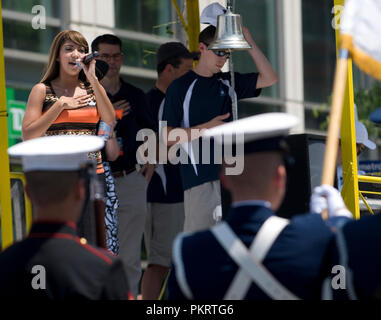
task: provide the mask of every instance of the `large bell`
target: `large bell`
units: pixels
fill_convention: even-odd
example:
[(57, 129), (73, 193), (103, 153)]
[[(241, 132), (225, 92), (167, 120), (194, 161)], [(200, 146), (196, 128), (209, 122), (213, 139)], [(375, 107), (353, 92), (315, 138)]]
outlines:
[(214, 40), (208, 47), (208, 49), (213, 50), (222, 50), (226, 49), (235, 50), (243, 50), (252, 48), (251, 46), (245, 39), (242, 32), (241, 16), (238, 14), (232, 14), (231, 10), (229, 5), (226, 13), (218, 16), (217, 24), (217, 28)]

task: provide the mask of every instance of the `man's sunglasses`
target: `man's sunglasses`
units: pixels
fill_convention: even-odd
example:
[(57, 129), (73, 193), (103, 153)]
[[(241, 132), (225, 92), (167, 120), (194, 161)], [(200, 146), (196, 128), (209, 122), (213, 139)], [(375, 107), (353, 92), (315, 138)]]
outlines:
[[(220, 57), (225, 57), (225, 55), (227, 59), (229, 58), (231, 53), (229, 51), (223, 50), (211, 50), (214, 54)], [(204, 42), (203, 43), (208, 47), (210, 45)]]
[(229, 51), (221, 50), (212, 50), (214, 54), (215, 54), (220, 57), (226, 57), (228, 59), (230, 57), (230, 53)]

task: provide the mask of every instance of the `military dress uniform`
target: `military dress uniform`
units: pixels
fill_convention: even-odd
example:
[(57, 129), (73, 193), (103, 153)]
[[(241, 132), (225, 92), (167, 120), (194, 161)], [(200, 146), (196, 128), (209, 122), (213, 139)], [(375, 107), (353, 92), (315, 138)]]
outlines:
[(104, 250), (99, 249), (87, 244), (83, 238), (79, 238), (76, 233), (76, 227), (74, 223), (66, 223), (51, 221), (41, 221), (33, 224), (30, 234), (26, 239), (10, 247), (0, 254), (0, 299), (16, 298), (39, 299), (128, 299), (129, 291), (128, 284), (121, 260)]
[[(15, 145), (8, 149), (9, 155), (21, 157), (23, 169), (26, 174), (26, 182), (32, 195), (32, 205), (37, 201), (41, 202), (35, 206), (34, 219), (30, 233), (25, 239), (10, 246), (0, 254), (0, 299), (20, 298), (37, 299), (127, 299), (130, 295), (129, 287), (122, 261), (108, 252), (89, 245), (84, 238), (79, 238), (77, 234), (77, 221), (71, 221), (80, 218), (80, 210), (77, 206), (85, 203), (84, 190), (92, 190), (90, 186), (95, 176), (95, 162), (88, 159), (88, 153), (100, 150), (104, 145), (103, 139), (95, 136), (77, 136), (64, 135), (43, 137), (26, 141)], [(41, 200), (48, 190), (43, 188), (39, 191), (33, 190), (37, 183), (32, 178), (40, 178), (46, 182), (55, 178), (58, 172), (70, 174), (74, 177), (78, 173), (78, 180), (72, 179), (73, 186), (63, 183), (63, 194), (68, 190), (68, 195), (56, 200), (60, 203), (51, 201), (46, 204)], [(66, 208), (72, 208), (72, 212), (64, 211), (59, 206)], [(49, 212), (57, 209), (50, 218)], [(80, 176), (85, 185), (79, 183)]]
[[(250, 278), (244, 281), (248, 285), (242, 293), (240, 286), (235, 292), (233, 284), (241, 268), (220, 243), (213, 229), (187, 235), (183, 234), (176, 239), (174, 247), (174, 258), (168, 286), (169, 299), (234, 299), (269, 299), (271, 292), (266, 292), (261, 287), (263, 279), (256, 279)], [(331, 231), (318, 214), (306, 214), (297, 216), (289, 221), (279, 218), (285, 224), (275, 241), (264, 256), (257, 257), (266, 268), (288, 293), (284, 298), (320, 299), (321, 290), (323, 258), (328, 244), (333, 235)], [(251, 202), (233, 204), (226, 221), (218, 226), (224, 225), (228, 227), (244, 246), (246, 250), (250, 249), (263, 224), (274, 216), (274, 212), (263, 203), (253, 201)]]
[[(354, 221), (348, 219), (335, 226), (338, 230), (336, 237), (331, 240), (329, 266), (327, 271), (329, 276), (326, 281), (323, 292), (323, 299), (346, 300), (366, 300), (381, 299), (381, 277), (380, 273), (381, 267), (381, 261), (379, 253), (381, 246), (378, 240), (381, 228), (381, 215), (375, 215), (360, 218), (360, 220)], [(336, 281), (340, 286), (340, 282), (344, 281), (345, 286), (333, 289), (330, 285), (332, 278), (340, 274), (337, 272), (332, 272), (334, 266), (341, 266), (345, 268), (344, 278)]]
[[(295, 216), (290, 220), (277, 217), (271, 208), (273, 204), (260, 198), (262, 194), (245, 189), (250, 196), (244, 201), (234, 201), (226, 220), (206, 230), (191, 234), (180, 234), (175, 241), (173, 251), (173, 264), (168, 286), (168, 299), (214, 299), (221, 300), (260, 299), (292, 300), (303, 299), (321, 299), (321, 287), (324, 277), (324, 259), (329, 242), (333, 235), (331, 230), (318, 214), (303, 214)], [(212, 128), (204, 133), (204, 138), (212, 137), (223, 147), (233, 147), (236, 163), (248, 154), (270, 152), (276, 152), (284, 158), (284, 167), (289, 157), (284, 137), (297, 122), (296, 117), (282, 113), (267, 113), (246, 118)], [(241, 171), (242, 175), (256, 174), (249, 169)], [(281, 187), (278, 191), (274, 186), (274, 191), (280, 195), (275, 198), (281, 201)], [(274, 185), (263, 182), (264, 187), (268, 188)], [(269, 197), (270, 191), (262, 196)], [(274, 174), (279, 167), (273, 167)], [(230, 158), (228, 163), (233, 163)], [(229, 157), (233, 157), (233, 152)]]

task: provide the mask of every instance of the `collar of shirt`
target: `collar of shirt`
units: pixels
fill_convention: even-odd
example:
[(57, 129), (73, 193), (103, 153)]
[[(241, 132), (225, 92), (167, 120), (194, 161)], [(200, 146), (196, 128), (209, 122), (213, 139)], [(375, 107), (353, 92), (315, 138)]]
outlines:
[(33, 224), (31, 228), (30, 235), (43, 234), (47, 235), (49, 234), (53, 235), (58, 233), (63, 234), (68, 234), (74, 236), (78, 235), (77, 234), (77, 228), (75, 223), (70, 221), (66, 221), (46, 220), (38, 220), (33, 222)]
[(244, 201), (239, 201), (233, 202), (231, 206), (232, 208), (236, 208), (244, 206), (263, 206), (267, 208), (271, 209), (271, 205), (270, 202), (262, 200), (242, 200)]
[(262, 200), (246, 200), (244, 201), (240, 201), (234, 202), (229, 211), (226, 218), (226, 222), (232, 227), (233, 231), (239, 234), (244, 230), (249, 230), (257, 232), (265, 220), (274, 215), (274, 213), (270, 207), (270, 203)]

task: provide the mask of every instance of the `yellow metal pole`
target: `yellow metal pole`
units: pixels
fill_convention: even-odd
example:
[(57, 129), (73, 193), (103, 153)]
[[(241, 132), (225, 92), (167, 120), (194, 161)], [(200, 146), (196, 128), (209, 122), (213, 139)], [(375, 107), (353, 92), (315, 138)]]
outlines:
[[(341, 123), (341, 144), (342, 160), (344, 184), (342, 191), (342, 196), (347, 207), (357, 219), (360, 217), (359, 201), (358, 178), (356, 147), (355, 125), (354, 108), (353, 76), (352, 69), (352, 60), (349, 58), (347, 62), (347, 66), (348, 70), (347, 75), (342, 118)], [(336, 52), (339, 53), (339, 29), (336, 29)], [(334, 6), (343, 6), (345, 1), (346, 0), (334, 0)], [(340, 10), (336, 13), (339, 14)]]
[(374, 215), (374, 213), (372, 209), (371, 208), (362, 194), (362, 192), (359, 192), (359, 194), (363, 202), (367, 208), (369, 212), (373, 215)]
[(185, 20), (176, 1), (177, 0), (171, 0), (174, 7), (177, 13), (185, 31), (187, 33), (189, 45), (189, 50), (192, 52), (198, 52), (198, 36), (200, 32), (200, 20), (199, 5), (198, 0), (186, 0), (187, 19), (187, 23)]
[(199, 46), (198, 38), (200, 31), (200, 20), (199, 5), (198, 0), (187, 0), (186, 4), (187, 4), (188, 27), (187, 34), (188, 34), (189, 44), (189, 50), (192, 52), (198, 52), (198, 44)]
[(171, 0), (172, 3), (175, 8), (176, 11), (182, 24), (185, 31), (187, 32), (188, 28), (188, 26), (185, 21), (183, 16), (177, 3), (176, 0)]
[(381, 184), (381, 177), (369, 176), (362, 175), (358, 175), (358, 181), (362, 182), (371, 183), (376, 183)]
[(7, 153), (8, 143), (7, 114), (5, 90), (6, 89), (5, 82), (4, 54), (3, 45), (3, 34), (1, 8), (1, 0), (0, 1), (0, 207), (1, 223), (2, 245), (2, 250), (12, 243), (13, 239), (12, 214), (11, 199), (10, 185), (9, 158)]

